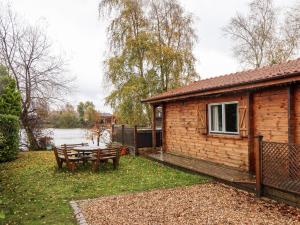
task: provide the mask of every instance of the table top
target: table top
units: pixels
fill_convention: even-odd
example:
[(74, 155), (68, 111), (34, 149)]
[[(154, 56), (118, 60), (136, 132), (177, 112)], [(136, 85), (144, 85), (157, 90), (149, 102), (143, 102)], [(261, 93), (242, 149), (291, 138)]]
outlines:
[(80, 146), (72, 148), (72, 150), (79, 151), (94, 151), (102, 148), (98, 147), (100, 146)]

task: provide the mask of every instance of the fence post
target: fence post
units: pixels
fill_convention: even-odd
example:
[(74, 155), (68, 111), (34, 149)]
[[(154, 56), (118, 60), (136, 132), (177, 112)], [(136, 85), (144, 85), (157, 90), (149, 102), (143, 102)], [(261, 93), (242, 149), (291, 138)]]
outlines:
[(124, 141), (125, 143), (124, 137), (125, 139), (125, 132), (124, 134), (125, 130), (125, 125), (122, 125), (122, 144), (124, 147)]
[[(97, 146), (101, 145), (100, 144), (100, 133), (97, 132)], [(100, 132), (100, 131), (99, 130), (99, 132)]]
[(261, 197), (262, 191), (262, 155), (263, 151), (262, 147), (263, 136), (258, 136), (259, 144), (258, 151), (256, 151), (256, 193), (257, 197)]
[(111, 140), (113, 144), (114, 140), (114, 124), (112, 124), (112, 128), (110, 129), (112, 129), (111, 134)]
[(138, 142), (137, 131), (137, 127), (135, 124), (134, 129), (134, 147), (135, 155), (138, 156), (139, 155), (138, 146)]

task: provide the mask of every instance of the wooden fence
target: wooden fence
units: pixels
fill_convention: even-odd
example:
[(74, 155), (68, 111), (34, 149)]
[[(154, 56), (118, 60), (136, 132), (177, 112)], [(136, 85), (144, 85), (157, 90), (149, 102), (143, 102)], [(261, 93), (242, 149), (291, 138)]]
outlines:
[(262, 183), (269, 186), (286, 191), (291, 192), (295, 192), (300, 195), (300, 146), (295, 144), (288, 144), (282, 143), (268, 142), (262, 141)]
[[(112, 140), (113, 142), (117, 142), (121, 144), (130, 148), (134, 153), (134, 154), (138, 155), (138, 149), (141, 148), (148, 148), (153, 147), (152, 144), (152, 129), (150, 128), (140, 128), (136, 126), (132, 127), (129, 127), (125, 125), (113, 125), (112, 128)], [(156, 147), (161, 147), (162, 145), (162, 134), (161, 130), (156, 130)]]
[[(257, 185), (257, 192), (258, 196), (265, 194), (270, 190), (275, 193), (277, 197), (291, 201), (299, 205), (300, 187), (300, 145), (294, 144), (271, 142), (263, 141), (261, 136), (260, 140), (260, 144), (258, 158)], [(291, 200), (289, 196), (293, 196)], [(299, 199), (295, 202), (294, 199)], [(283, 194), (285, 193), (289, 195)]]

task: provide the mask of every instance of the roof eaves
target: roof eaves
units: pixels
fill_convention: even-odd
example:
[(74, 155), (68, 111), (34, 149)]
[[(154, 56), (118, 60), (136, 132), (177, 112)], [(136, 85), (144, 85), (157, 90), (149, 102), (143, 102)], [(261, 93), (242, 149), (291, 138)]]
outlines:
[(198, 93), (204, 93), (208, 91), (219, 90), (227, 88), (237, 87), (238, 86), (252, 84), (262, 83), (267, 81), (278, 80), (284, 78), (288, 76), (293, 76), (300, 75), (300, 72), (293, 72), (289, 73), (285, 73), (280, 76), (274, 77), (268, 77), (264, 79), (260, 79), (252, 80), (250, 81), (237, 84), (226, 85), (222, 86), (215, 87), (198, 90), (188, 91), (183, 93), (179, 93), (172, 95), (164, 96), (160, 97), (158, 96), (157, 98), (154, 96), (147, 99), (142, 99), (141, 102), (144, 103), (152, 103), (159, 102), (165, 99), (169, 99), (172, 98), (176, 99), (176, 97), (180, 97), (186, 95)]

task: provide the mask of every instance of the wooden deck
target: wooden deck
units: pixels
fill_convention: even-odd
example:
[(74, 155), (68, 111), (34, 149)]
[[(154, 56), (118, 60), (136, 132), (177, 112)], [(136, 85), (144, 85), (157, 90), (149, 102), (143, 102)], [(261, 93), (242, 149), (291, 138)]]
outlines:
[(183, 156), (180, 156), (168, 153), (150, 153), (145, 155), (145, 157), (149, 158), (156, 161), (169, 165), (178, 167), (192, 171), (198, 173), (210, 176), (218, 179), (236, 184), (240, 184), (246, 188), (253, 190), (255, 189), (255, 178), (246, 172), (242, 172), (233, 168), (213, 163), (198, 159), (191, 158)]

